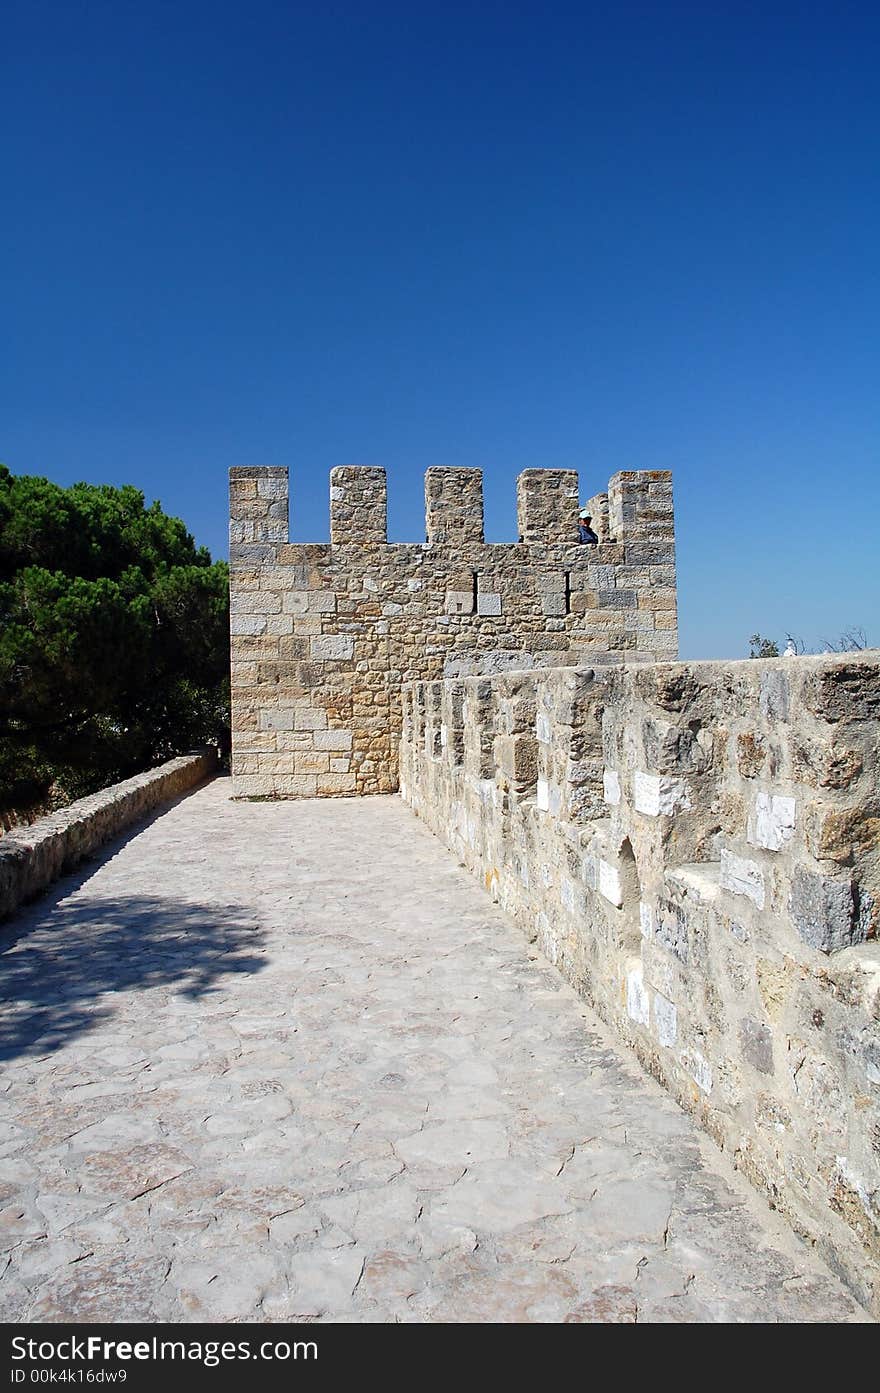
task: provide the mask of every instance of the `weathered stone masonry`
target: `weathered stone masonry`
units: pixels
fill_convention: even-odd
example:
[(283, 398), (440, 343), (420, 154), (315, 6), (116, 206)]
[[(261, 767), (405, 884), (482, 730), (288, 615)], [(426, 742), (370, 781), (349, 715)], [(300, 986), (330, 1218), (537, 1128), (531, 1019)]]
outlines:
[(367, 794), (397, 789), (401, 685), (412, 680), (535, 666), (643, 662), (677, 655), (677, 632), (672, 483), (668, 472), (621, 472), (590, 503), (601, 544), (594, 548), (577, 544), (578, 476), (574, 471), (531, 469), (520, 475), (517, 486), (519, 544), (487, 545), (483, 539), (482, 475), (478, 469), (429, 469), (426, 476), (426, 543), (388, 544), (384, 469), (344, 466), (330, 472), (330, 544), (288, 543), (288, 474), (286, 468), (242, 467), (231, 470), (230, 560), (231, 564), (233, 783), (235, 797), (270, 797)]
[(880, 755), (880, 657), (873, 655), (532, 672), (413, 684), (406, 689), (400, 788), (405, 799), (621, 1035), (802, 1235), (813, 1241), (867, 1307), (880, 1315)]
[(388, 545), (384, 470), (346, 467), (331, 472), (331, 543), (289, 545), (287, 470), (243, 467), (231, 473), (233, 789), (238, 798), (390, 792), (399, 786), (404, 797), (709, 1132), (804, 1237), (815, 1243), (864, 1304), (880, 1315), (880, 751), (880, 665), (876, 655), (678, 665), (672, 482), (666, 473), (621, 473), (589, 504), (601, 545), (591, 549), (574, 542), (579, 480), (571, 471), (528, 470), (518, 479), (519, 544), (492, 547), (483, 541), (482, 484), (479, 470), (428, 470), (425, 544)]

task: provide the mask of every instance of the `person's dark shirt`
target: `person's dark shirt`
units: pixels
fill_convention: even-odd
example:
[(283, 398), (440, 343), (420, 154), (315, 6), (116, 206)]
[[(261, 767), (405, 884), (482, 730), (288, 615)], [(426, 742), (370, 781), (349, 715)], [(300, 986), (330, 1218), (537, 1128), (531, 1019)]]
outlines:
[(588, 524), (584, 522), (580, 522), (578, 526), (578, 534), (580, 542), (590, 544), (598, 544), (599, 539), (597, 535)]

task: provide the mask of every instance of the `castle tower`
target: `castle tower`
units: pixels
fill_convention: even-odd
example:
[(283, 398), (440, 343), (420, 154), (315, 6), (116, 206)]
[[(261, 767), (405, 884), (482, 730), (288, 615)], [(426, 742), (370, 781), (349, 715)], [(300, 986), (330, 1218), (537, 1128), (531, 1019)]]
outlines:
[(521, 668), (657, 661), (678, 656), (672, 480), (667, 471), (620, 472), (590, 502), (599, 546), (577, 543), (578, 474), (570, 470), (528, 469), (517, 479), (518, 544), (484, 543), (482, 477), (479, 469), (431, 468), (426, 473), (426, 542), (388, 544), (386, 471), (378, 467), (345, 465), (330, 471), (330, 543), (304, 544), (288, 542), (288, 472), (281, 466), (245, 466), (230, 470), (230, 545), (233, 792), (238, 797), (335, 796), (395, 791), (401, 722), (400, 687), (407, 680), (471, 675)]

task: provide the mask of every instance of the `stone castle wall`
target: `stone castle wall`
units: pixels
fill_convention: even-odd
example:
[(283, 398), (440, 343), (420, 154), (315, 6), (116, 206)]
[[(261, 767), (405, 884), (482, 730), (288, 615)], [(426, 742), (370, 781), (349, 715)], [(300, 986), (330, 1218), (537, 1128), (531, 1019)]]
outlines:
[(517, 673), (411, 684), (405, 689), (400, 788), (404, 798), (631, 1046), (805, 1237), (814, 1242), (868, 1308), (880, 1313), (880, 847), (880, 657), (871, 655)]
[(41, 894), (51, 883), (86, 860), (132, 824), (166, 802), (182, 795), (216, 773), (219, 753), (213, 747), (172, 760), (81, 799), (26, 826), (17, 827), (0, 839), (0, 921), (14, 913), (20, 906)]
[(330, 473), (330, 544), (288, 543), (288, 474), (285, 468), (243, 467), (230, 471), (230, 514), (233, 785), (235, 797), (280, 797), (384, 793), (397, 788), (402, 683), (459, 674), (577, 663), (625, 664), (673, 657), (678, 653), (672, 486), (669, 472), (621, 472), (590, 503), (601, 544), (591, 547), (577, 543), (578, 475), (568, 470), (525, 470), (517, 482), (518, 544), (490, 545), (483, 540), (482, 474), (478, 469), (428, 469), (426, 476), (426, 542), (410, 544), (387, 543), (385, 471), (379, 468), (343, 466)]

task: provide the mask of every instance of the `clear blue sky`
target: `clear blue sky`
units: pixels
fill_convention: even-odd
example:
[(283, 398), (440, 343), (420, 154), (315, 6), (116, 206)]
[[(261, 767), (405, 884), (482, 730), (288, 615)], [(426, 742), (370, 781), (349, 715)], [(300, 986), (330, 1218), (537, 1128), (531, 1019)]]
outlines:
[(177, 515), (219, 556), (225, 553), (227, 465), (286, 462), (293, 469), (293, 536), (327, 537), (327, 470), (335, 463), (382, 463), (389, 469), (391, 539), (422, 539), (422, 470), (433, 463), (484, 467), (488, 539), (514, 539), (514, 475), (527, 466), (578, 467), (585, 498), (619, 468), (673, 468), (676, 488), (683, 656), (744, 656), (751, 631), (801, 633), (810, 645), (857, 623), (879, 644), (877, 560), (880, 282), (880, 8), (875, 4), (581, 4), (195, 3), (11, 0), (3, 14), (0, 456), (16, 472), (137, 485)]

